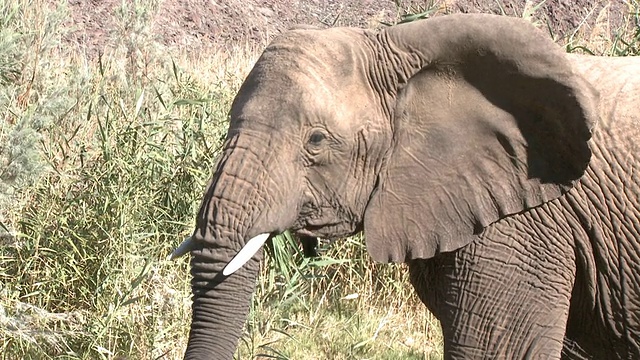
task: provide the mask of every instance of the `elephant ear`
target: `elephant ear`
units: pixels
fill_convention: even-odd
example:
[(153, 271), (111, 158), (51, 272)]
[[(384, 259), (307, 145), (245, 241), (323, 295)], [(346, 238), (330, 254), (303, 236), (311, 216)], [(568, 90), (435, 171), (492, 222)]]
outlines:
[(387, 111), (392, 119), (393, 143), (365, 212), (364, 227), (369, 252), (375, 260), (400, 262), (418, 258), (427, 258), (465, 246), (482, 234), (484, 228), (506, 216), (522, 212), (557, 198), (570, 189), (586, 170), (591, 154), (588, 144), (597, 115), (595, 109), (597, 94), (580, 76), (574, 73), (565, 53), (525, 20), (489, 15), (452, 15), (390, 28), (376, 35), (385, 50), (378, 61), (393, 66), (384, 79), (390, 86)]

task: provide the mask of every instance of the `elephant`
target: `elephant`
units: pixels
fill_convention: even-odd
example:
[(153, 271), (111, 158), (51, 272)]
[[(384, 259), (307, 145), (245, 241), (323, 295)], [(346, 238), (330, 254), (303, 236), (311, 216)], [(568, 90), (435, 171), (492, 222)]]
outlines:
[(350, 28), (296, 28), (281, 34), (268, 45), (244, 81), (230, 107), (228, 132), (212, 177), (205, 191), (192, 235), (175, 250), (173, 257), (191, 253), (192, 319), (185, 359), (231, 359), (238, 343), (256, 283), (264, 242), (287, 229), (313, 246), (315, 238), (336, 239), (363, 232), (368, 252), (375, 261), (408, 263), (409, 281), (420, 299), (442, 324), (445, 359), (494, 358), (509, 359), (532, 358), (640, 358), (640, 58), (570, 54), (525, 19), (483, 14), (456, 14), (436, 17), (377, 30)]

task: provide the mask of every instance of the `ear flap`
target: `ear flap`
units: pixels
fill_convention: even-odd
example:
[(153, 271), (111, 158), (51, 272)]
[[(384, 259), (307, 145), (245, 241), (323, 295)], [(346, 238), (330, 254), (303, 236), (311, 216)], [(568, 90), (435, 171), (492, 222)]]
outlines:
[[(381, 35), (396, 57), (395, 66), (411, 65), (396, 71), (397, 93), (393, 114), (394, 141), (378, 183), (365, 212), (364, 227), (369, 252), (375, 260), (400, 262), (418, 258), (429, 258), (439, 253), (456, 250), (477, 238), (487, 226), (506, 216), (528, 210), (561, 196), (582, 176), (592, 155), (587, 143), (596, 120), (594, 108), (597, 96), (589, 85), (574, 73), (563, 51), (525, 21), (485, 15), (456, 15), (396, 27)], [(409, 69), (417, 62), (421, 64), (415, 69)]]

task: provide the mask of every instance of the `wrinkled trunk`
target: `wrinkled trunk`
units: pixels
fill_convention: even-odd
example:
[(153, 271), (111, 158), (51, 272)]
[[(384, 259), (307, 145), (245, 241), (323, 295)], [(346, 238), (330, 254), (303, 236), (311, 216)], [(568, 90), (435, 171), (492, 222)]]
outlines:
[(256, 139), (236, 135), (229, 138), (213, 179), (207, 190), (199, 212), (195, 231), (192, 237), (195, 246), (191, 253), (191, 265), (193, 300), (191, 329), (185, 359), (231, 359), (236, 347), (247, 316), (262, 257), (262, 249), (237, 271), (228, 277), (221, 274), (224, 268), (250, 238), (262, 233), (276, 233), (282, 231), (295, 217), (295, 204), (284, 195), (292, 190), (291, 184), (284, 181), (273, 181), (273, 173), (282, 174), (282, 161), (278, 159), (266, 160), (257, 157), (269, 153), (256, 150)]
[(197, 255), (193, 254), (191, 263), (193, 280), (193, 294), (192, 319), (191, 329), (185, 359), (231, 359), (236, 348), (247, 315), (259, 268), (259, 261), (258, 257), (262, 258), (262, 252), (235, 273), (224, 280), (221, 272), (228, 259), (217, 259), (210, 249), (204, 249)]

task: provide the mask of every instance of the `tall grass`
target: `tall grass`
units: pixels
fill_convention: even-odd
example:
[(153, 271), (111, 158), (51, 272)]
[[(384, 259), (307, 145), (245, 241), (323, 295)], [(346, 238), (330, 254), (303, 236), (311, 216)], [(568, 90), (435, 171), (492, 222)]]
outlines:
[[(194, 215), (226, 129), (228, 108), (242, 76), (226, 64), (227, 58), (212, 56), (205, 65), (214, 69), (203, 75), (205, 60), (166, 56), (142, 34), (148, 33), (149, 15), (143, 2), (124, 3), (118, 14), (124, 39), (98, 59), (90, 63), (81, 52), (62, 47), (59, 41), (66, 29), (58, 25), (68, 14), (63, 3), (52, 9), (49, 2), (37, 1), (7, 1), (0, 4), (2, 29), (0, 43), (13, 52), (0, 51), (9, 61), (2, 63), (2, 137), (15, 140), (3, 141), (4, 174), (16, 163), (21, 166), (12, 178), (2, 177), (2, 185), (11, 188), (1, 206), (3, 226), (8, 230), (0, 249), (0, 354), (6, 359), (39, 358), (108, 359), (122, 354), (133, 358), (180, 357), (191, 312), (187, 262), (169, 262), (164, 259), (192, 228)], [(241, 60), (247, 68), (251, 62), (251, 53)]]
[[(187, 258), (171, 263), (165, 257), (192, 230), (194, 216), (228, 125), (227, 112), (237, 89), (259, 52), (244, 43), (223, 53), (178, 54), (158, 44), (153, 37), (152, 19), (161, 3), (154, 0), (124, 1), (114, 16), (117, 26), (114, 45), (96, 59), (86, 58), (83, 49), (61, 42), (69, 28), (60, 25), (70, 16), (65, 4), (41, 0), (0, 0), (0, 226), (0, 359), (113, 359), (121, 356), (133, 359), (180, 359), (186, 342), (191, 306)], [(404, 358), (409, 359), (439, 358), (443, 351), (438, 323), (412, 294), (404, 265), (379, 265), (370, 261), (360, 235), (322, 246), (320, 259), (304, 259), (295, 240), (287, 234), (275, 239), (267, 253), (249, 317), (236, 357), (242, 359), (266, 356), (282, 359)], [(619, 35), (610, 48), (637, 54), (638, 31)], [(434, 1), (415, 18), (431, 15)]]

